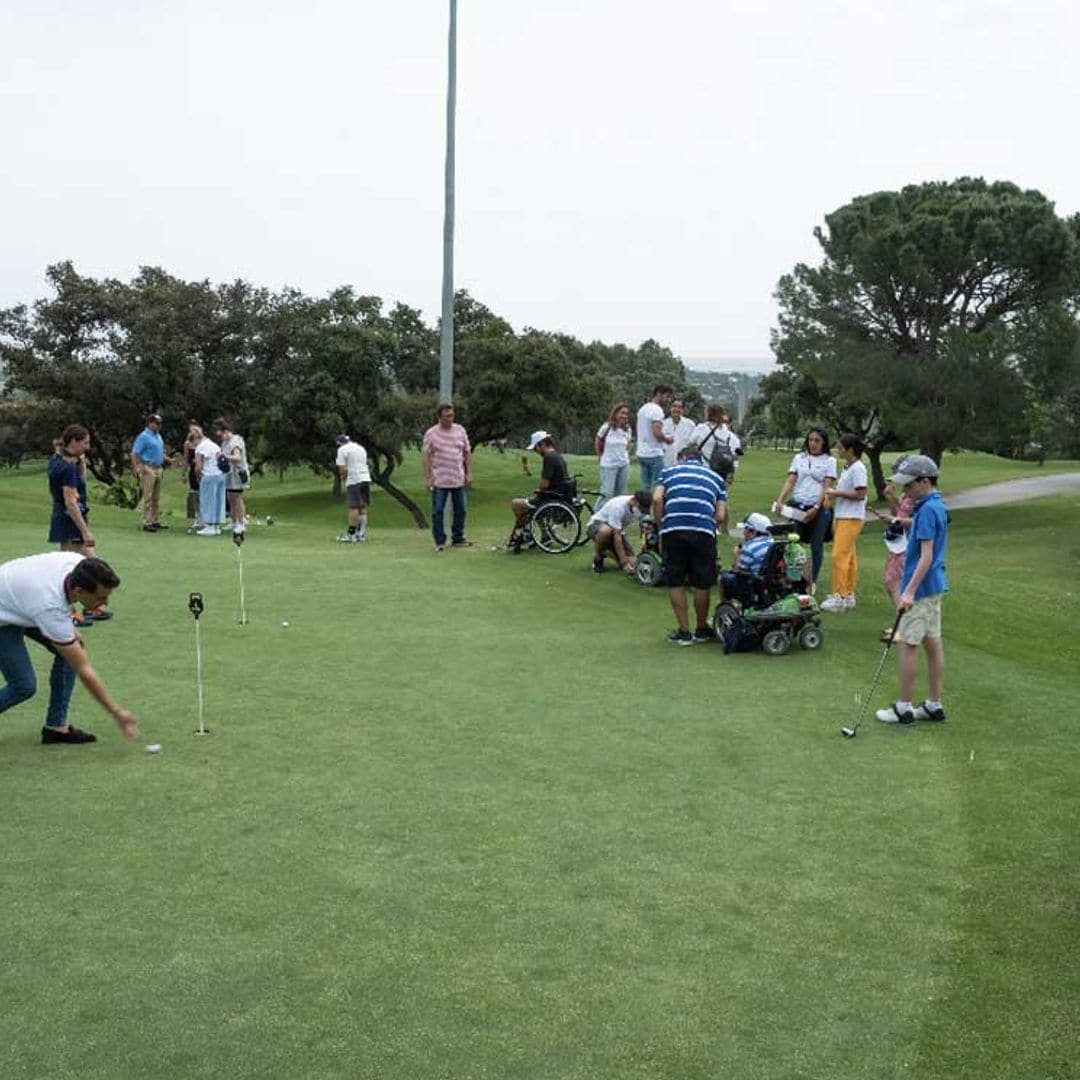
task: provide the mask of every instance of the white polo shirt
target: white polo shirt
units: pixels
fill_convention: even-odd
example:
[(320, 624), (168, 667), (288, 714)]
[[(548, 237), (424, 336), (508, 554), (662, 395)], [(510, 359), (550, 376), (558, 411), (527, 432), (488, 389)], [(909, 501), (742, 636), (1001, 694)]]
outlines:
[(54, 552), (15, 559), (0, 565), (0, 625), (36, 628), (47, 638), (60, 644), (69, 644), (76, 640), (72, 619), (72, 610), (64, 589), (64, 581), (84, 556), (75, 552)]
[(369, 483), (371, 479), (366, 449), (358, 443), (350, 441), (341, 445), (337, 451), (336, 461), (337, 467), (346, 467), (346, 485), (351, 486), (362, 483)]

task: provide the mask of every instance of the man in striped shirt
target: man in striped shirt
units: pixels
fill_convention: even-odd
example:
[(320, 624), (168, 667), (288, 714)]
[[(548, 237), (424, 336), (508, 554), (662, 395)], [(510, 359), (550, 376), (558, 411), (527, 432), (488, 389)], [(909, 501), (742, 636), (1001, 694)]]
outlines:
[[(682, 450), (675, 465), (663, 470), (653, 493), (652, 519), (660, 522), (660, 541), (664, 579), (669, 588), (669, 598), (679, 626), (667, 636), (670, 642), (682, 646), (712, 640), (714, 635), (708, 621), (711, 590), (716, 581), (717, 528), (727, 529), (727, 489), (724, 480), (702, 462), (699, 450), (692, 444)], [(693, 587), (696, 629), (692, 634), (689, 629), (686, 587)]]

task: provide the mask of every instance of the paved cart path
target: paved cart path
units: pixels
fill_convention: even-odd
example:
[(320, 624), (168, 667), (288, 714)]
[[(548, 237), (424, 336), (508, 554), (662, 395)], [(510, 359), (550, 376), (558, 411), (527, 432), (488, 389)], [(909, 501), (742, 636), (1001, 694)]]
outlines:
[(1024, 501), (1053, 494), (1080, 494), (1080, 472), (1074, 472), (1021, 478), (989, 484), (951, 494), (945, 498), (947, 509), (953, 510), (992, 506)]

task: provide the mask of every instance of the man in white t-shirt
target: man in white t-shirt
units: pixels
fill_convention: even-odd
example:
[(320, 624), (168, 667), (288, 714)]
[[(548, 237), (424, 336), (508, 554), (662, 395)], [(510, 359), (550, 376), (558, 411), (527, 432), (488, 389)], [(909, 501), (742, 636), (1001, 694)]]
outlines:
[(667, 384), (658, 384), (654, 387), (651, 399), (637, 411), (637, 455), (641, 472), (641, 489), (650, 490), (655, 486), (664, 467), (664, 448), (673, 442), (672, 436), (665, 434), (663, 425), (666, 409), (673, 396), (673, 389)]
[(731, 468), (724, 475), (725, 482), (731, 485), (738, 467), (738, 458), (743, 453), (740, 437), (730, 429), (731, 417), (725, 406), (717, 402), (711, 402), (706, 407), (706, 420), (696, 425), (690, 435), (688, 442), (697, 446), (705, 463), (712, 466), (717, 446), (729, 452), (732, 459)]
[(72, 626), (71, 606), (77, 603), (89, 609), (106, 603), (112, 591), (120, 585), (119, 579), (108, 563), (73, 552), (55, 552), (19, 558), (0, 565), (0, 670), (6, 683), (0, 690), (0, 714), (36, 694), (36, 676), (25, 642), (28, 637), (50, 651), (54, 657), (50, 678), (50, 696), (40, 742), (44, 744), (81, 744), (95, 742), (97, 737), (68, 723), (68, 709), (76, 675), (95, 699), (113, 716), (126, 738), (135, 739), (140, 731), (135, 716), (117, 704), (89, 662), (84, 643)]
[(663, 421), (663, 434), (670, 436), (672, 441), (664, 446), (663, 451), (665, 468), (676, 464), (679, 451), (690, 442), (692, 434), (695, 430), (695, 422), (690, 418), (684, 415), (684, 402), (678, 398), (674, 398), (671, 403), (669, 417)]
[(366, 449), (344, 433), (336, 438), (337, 451), (336, 462), (338, 473), (345, 484), (348, 519), (348, 531), (338, 537), (339, 542), (354, 543), (366, 541), (367, 509), (370, 503), (370, 474)]
[(612, 554), (619, 566), (628, 574), (633, 574), (636, 567), (636, 561), (625, 538), (625, 531), (636, 521), (640, 521), (651, 509), (651, 492), (642, 490), (630, 495), (616, 496), (610, 499), (592, 515), (586, 529), (587, 536), (594, 541), (594, 552), (593, 569), (595, 573), (603, 573), (605, 555)]

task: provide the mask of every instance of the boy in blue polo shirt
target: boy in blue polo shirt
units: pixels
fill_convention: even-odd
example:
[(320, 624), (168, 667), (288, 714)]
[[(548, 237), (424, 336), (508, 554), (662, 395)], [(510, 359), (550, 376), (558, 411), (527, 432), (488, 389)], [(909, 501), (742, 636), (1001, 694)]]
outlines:
[[(931, 458), (914, 454), (902, 462), (890, 482), (915, 502), (897, 609), (903, 612), (897, 631), (900, 647), (900, 700), (875, 713), (878, 721), (908, 725), (917, 720), (945, 721), (945, 713), (941, 700), (944, 669), (944, 654), (941, 637), (941, 600), (948, 587), (945, 568), (948, 527), (947, 512), (937, 488), (938, 468)], [(927, 655), (929, 698), (916, 707), (911, 700), (918, 669), (918, 649), (921, 643)]]

